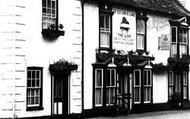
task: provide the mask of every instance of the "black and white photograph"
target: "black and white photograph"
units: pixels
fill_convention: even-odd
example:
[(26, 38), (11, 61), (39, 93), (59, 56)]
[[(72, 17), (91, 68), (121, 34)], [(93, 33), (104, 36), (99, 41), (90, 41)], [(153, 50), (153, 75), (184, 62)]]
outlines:
[(0, 101), (0, 119), (190, 119), (190, 48), (189, 44), (190, 34), (190, 0), (4, 0), (0, 0)]

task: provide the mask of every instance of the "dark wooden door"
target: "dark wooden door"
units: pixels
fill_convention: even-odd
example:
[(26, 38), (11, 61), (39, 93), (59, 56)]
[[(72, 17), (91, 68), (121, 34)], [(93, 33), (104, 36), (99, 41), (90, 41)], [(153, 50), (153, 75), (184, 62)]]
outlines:
[(53, 89), (54, 93), (53, 102), (54, 103), (53, 105), (54, 115), (60, 116), (64, 116), (68, 115), (68, 75), (64, 74), (58, 74), (54, 76), (54, 87), (53, 85), (54, 91)]

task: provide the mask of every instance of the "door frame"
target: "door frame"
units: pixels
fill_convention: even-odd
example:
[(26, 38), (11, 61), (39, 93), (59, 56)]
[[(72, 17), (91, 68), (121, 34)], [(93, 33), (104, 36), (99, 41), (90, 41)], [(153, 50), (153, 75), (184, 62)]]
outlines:
[[(54, 85), (55, 75), (61, 75), (58, 73), (59, 74), (55, 73), (54, 73), (52, 74), (51, 75), (51, 116), (61, 116), (68, 115), (70, 112), (70, 74), (65, 74), (63, 75), (67, 75), (67, 79), (65, 80), (69, 80), (67, 82), (68, 87), (67, 98), (68, 103), (67, 108), (68, 106), (67, 113), (68, 114), (56, 115), (54, 113), (55, 109), (54, 111)], [(62, 108), (62, 113), (63, 111), (63, 106)]]

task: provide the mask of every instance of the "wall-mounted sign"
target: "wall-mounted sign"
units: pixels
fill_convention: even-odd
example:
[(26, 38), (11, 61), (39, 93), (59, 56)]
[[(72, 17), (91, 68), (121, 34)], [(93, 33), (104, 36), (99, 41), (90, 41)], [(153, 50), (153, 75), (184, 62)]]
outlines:
[(134, 50), (136, 47), (136, 21), (135, 12), (130, 11), (126, 10), (117, 9), (113, 9), (114, 13), (113, 18), (113, 48), (117, 50), (121, 50), (126, 51)]
[(169, 34), (161, 34), (160, 38), (159, 36), (158, 39), (158, 50), (170, 50), (170, 41)]

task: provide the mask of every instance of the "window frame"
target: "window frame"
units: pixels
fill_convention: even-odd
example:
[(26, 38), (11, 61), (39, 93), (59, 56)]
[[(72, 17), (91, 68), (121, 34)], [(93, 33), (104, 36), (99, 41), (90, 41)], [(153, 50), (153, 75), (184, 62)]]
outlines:
[[(185, 71), (183, 71), (183, 99), (187, 99), (188, 101), (188, 92), (189, 94), (188, 87), (188, 73)], [(186, 97), (184, 97), (184, 88), (188, 89), (186, 90), (187, 92), (186, 93)], [(186, 78), (184, 82), (184, 73)], [(184, 83), (185, 82), (187, 83)]]
[[(142, 89), (141, 82), (141, 70), (139, 69), (135, 69), (134, 72), (134, 104), (140, 104), (142, 99), (141, 94), (141, 87)], [(139, 92), (139, 97), (138, 95), (139, 101), (140, 102), (135, 102), (135, 88), (138, 88)], [(136, 77), (135, 72), (138, 71), (139, 73), (139, 85), (136, 85), (135, 83), (136, 81)]]
[[(27, 67), (27, 79), (26, 94), (26, 109), (27, 111), (38, 110), (42, 110), (43, 108), (43, 68), (41, 67)], [(41, 87), (37, 89), (39, 89), (39, 94), (40, 92), (39, 99), (40, 97), (39, 101), (39, 105), (28, 105), (28, 99), (29, 95), (28, 97), (28, 91), (34, 89), (34, 90), (38, 88), (35, 87), (28, 87), (28, 83), (29, 77), (28, 76), (30, 70), (32, 73), (32, 71), (37, 72), (35, 71), (40, 71), (39, 78), (40, 76), (39, 81), (40, 79), (42, 80), (38, 82), (40, 82), (39, 87)]]
[[(111, 84), (112, 84), (113, 79), (114, 81), (114, 85), (107, 85), (106, 83), (106, 106), (107, 105), (113, 105), (114, 104), (114, 100), (110, 98), (111, 94), (110, 93), (110, 89), (113, 89), (113, 96), (114, 98), (116, 91), (115, 93), (116, 85), (116, 69), (112, 68), (107, 68), (106, 73), (107, 75), (109, 69), (110, 80), (111, 79), (110, 81), (109, 79), (109, 83)], [(107, 97), (107, 95), (109, 95), (109, 99), (108, 100), (110, 102), (107, 102)], [(114, 78), (112, 78), (112, 70), (114, 74)], [(107, 84), (108, 82), (107, 83), (108, 78), (108, 77), (106, 77), (106, 82)], [(107, 88), (109, 90), (109, 94), (108, 94), (107, 93)], [(111, 103), (111, 100), (113, 100), (113, 103)]]
[[(171, 96), (175, 93), (174, 90), (174, 72), (173, 71), (169, 71), (168, 73), (168, 99), (171, 100), (173, 98)], [(170, 95), (170, 89), (169, 88), (171, 88), (172, 93)], [(172, 80), (170, 81), (170, 78)], [(170, 75), (171, 72), (171, 77)], [(169, 83), (171, 82), (172, 82), (173, 83)]]
[[(145, 98), (145, 93), (143, 92), (144, 96), (143, 98), (143, 102), (146, 103), (151, 103), (152, 91), (152, 71), (148, 69), (144, 69), (143, 72), (145, 77), (146, 74), (146, 78), (147, 78), (146, 81), (147, 85), (146, 83), (145, 85), (143, 81), (143, 90), (144, 91), (145, 89), (150, 89), (151, 93), (150, 91), (150, 96), (147, 96), (151, 99), (146, 101)], [(150, 84), (147, 83), (149, 82), (148, 79), (147, 81), (148, 77), (150, 78), (149, 81), (150, 80)], [(149, 76), (148, 76), (148, 72), (150, 72), (150, 76)], [(145, 82), (145, 78), (144, 76), (143, 79)], [(146, 72), (147, 73), (145, 73), (145, 72)], [(147, 90), (147, 91), (148, 91), (149, 90)]]
[[(110, 51), (112, 50), (112, 17), (114, 13), (112, 10), (112, 6), (108, 5), (110, 4), (100, 3), (102, 4), (99, 4), (99, 50), (103, 50)], [(105, 15), (109, 16), (110, 22), (109, 21), (110, 24), (109, 25), (110, 27), (108, 31), (110, 31), (109, 36), (108, 42), (110, 42), (108, 44), (110, 45), (106, 46), (101, 46), (101, 28), (100, 24), (101, 26), (100, 20), (101, 22), (101, 16), (100, 18), (101, 15)]]
[[(148, 21), (147, 13), (144, 11), (136, 11), (136, 50), (139, 51), (137, 50), (141, 51), (145, 51), (143, 52), (147, 51), (147, 19)], [(137, 30), (138, 26), (137, 28), (138, 24), (138, 20), (140, 20), (144, 21), (144, 28), (145, 26), (144, 31), (144, 38), (143, 36), (144, 40), (144, 44), (141, 44), (144, 46), (142, 48), (138, 48), (137, 43), (138, 45), (137, 41), (138, 33), (137, 34), (138, 28)], [(139, 35), (142, 35), (140, 32)]]
[[(55, 1), (55, 10), (54, 8), (55, 12), (55, 17), (52, 16), (52, 13), (50, 16), (44, 14), (47, 14), (43, 12), (43, 9), (46, 9), (47, 11), (48, 7), (47, 6), (45, 7), (43, 6), (43, 2), (46, 1), (46, 5), (48, 4), (48, 0), (42, 0), (42, 31), (44, 29), (48, 29), (49, 26), (50, 29), (51, 30), (58, 30), (58, 0), (49, 0), (51, 1), (51, 6), (52, 4), (52, 1)], [(51, 29), (51, 26), (50, 25), (46, 27), (48, 28), (44, 27), (47, 25), (44, 26), (44, 20), (45, 18), (50, 19), (54, 19), (55, 21), (55, 23), (53, 24), (55, 28), (53, 29)], [(52, 9), (52, 5), (51, 8), (48, 8), (51, 10), (51, 14), (53, 10), (52, 10), (53, 8)], [(45, 21), (46, 24), (49, 22)]]
[[(103, 80), (104, 76), (104, 72), (102, 68), (96, 68), (95, 71), (95, 81), (94, 88), (95, 86), (94, 91), (94, 95), (95, 99), (94, 97), (95, 107), (97, 107), (103, 106), (103, 89), (104, 81)], [(101, 100), (101, 104), (96, 104), (96, 91), (97, 87), (99, 89), (101, 89), (101, 98), (102, 96)], [(101, 77), (102, 79), (101, 84), (102, 82), (102, 86), (96, 86), (97, 82), (97, 76), (96, 78), (97, 74), (97, 70), (100, 70), (102, 75)]]

